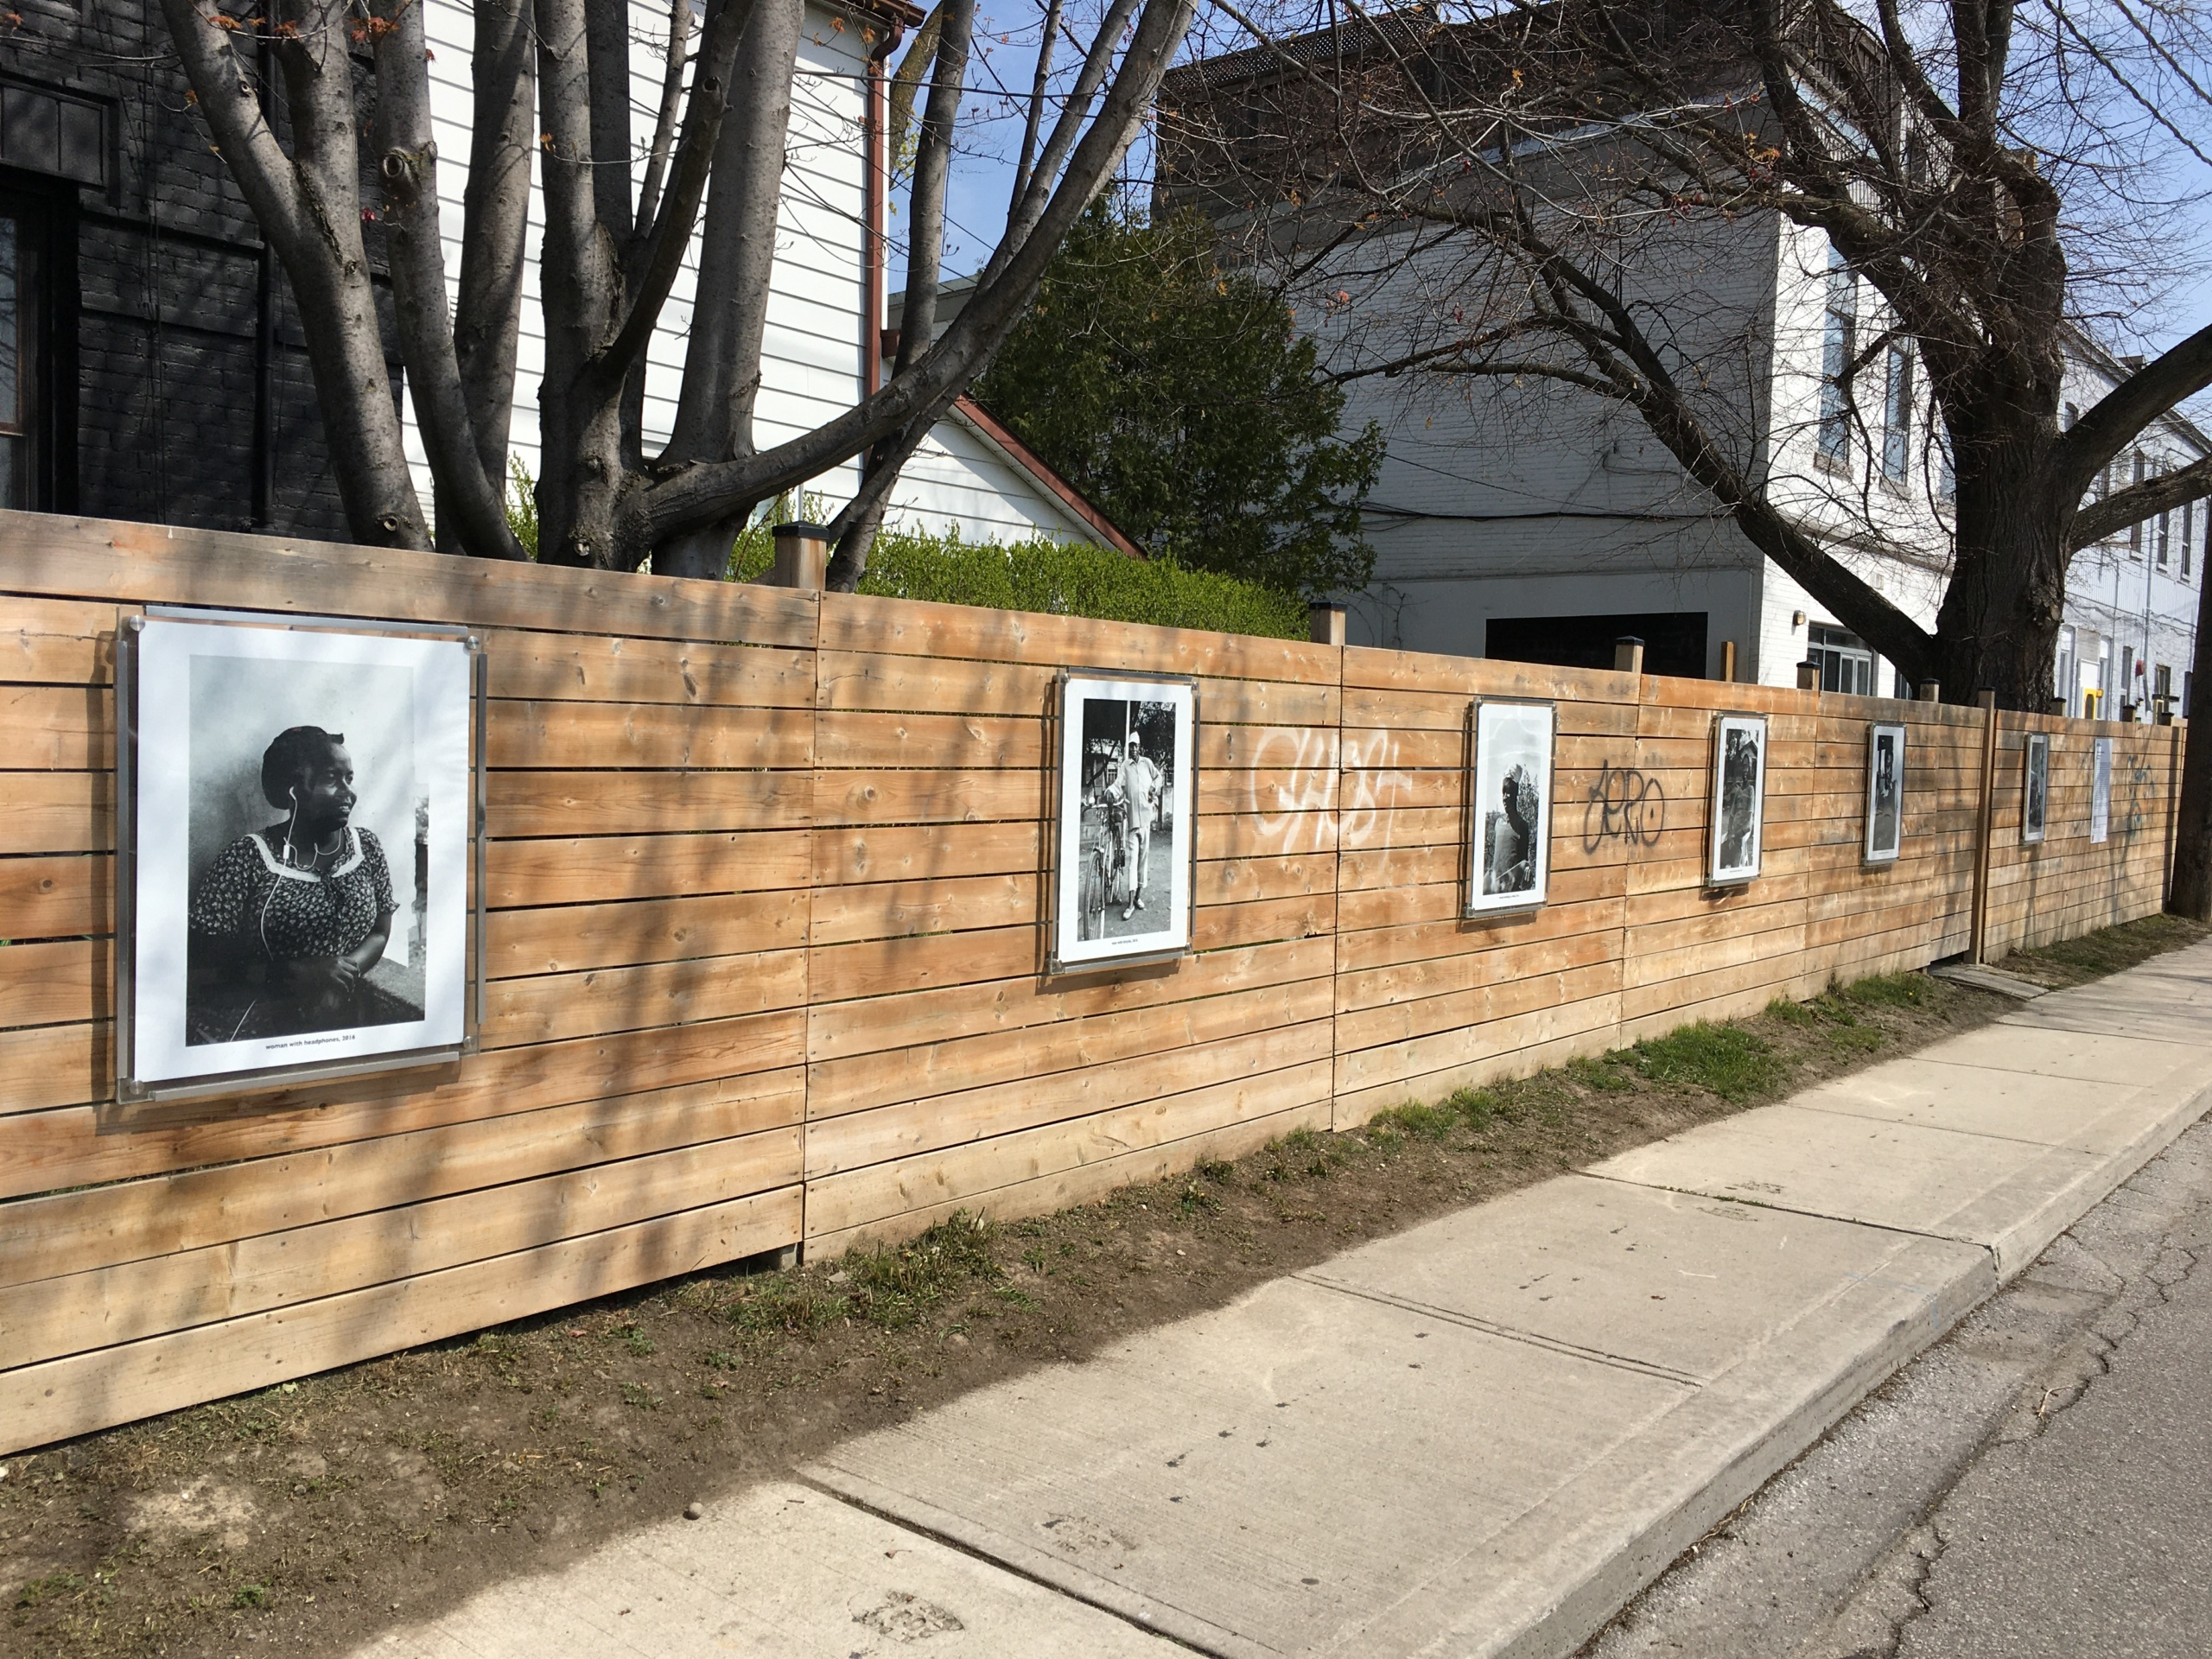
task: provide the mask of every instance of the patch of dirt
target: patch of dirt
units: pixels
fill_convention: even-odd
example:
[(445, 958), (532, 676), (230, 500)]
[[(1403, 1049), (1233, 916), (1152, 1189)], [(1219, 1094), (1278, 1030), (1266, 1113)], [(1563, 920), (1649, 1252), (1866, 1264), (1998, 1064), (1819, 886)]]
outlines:
[[(1357, 1134), (1294, 1135), (1249, 1157), (1047, 1217), (1002, 1225), (963, 1217), (905, 1246), (779, 1273), (743, 1263), (0, 1460), (0, 1653), (55, 1659), (233, 1655), (256, 1643), (288, 1653), (338, 1653), (394, 1623), (429, 1616), (489, 1581), (554, 1567), (620, 1531), (786, 1470), (839, 1442), (1042, 1363), (1080, 1357), (1133, 1332), (1224, 1304), (1259, 1283), (1371, 1239), (1984, 1023), (2014, 1003), (1921, 975), (1901, 974), (1721, 1027), (1703, 1027), (1534, 1077), (1393, 1113)], [(2093, 976), (2207, 934), (2164, 918), (2005, 963), (2011, 971)], [(921, 1603), (876, 1610), (885, 1627), (927, 1630), (941, 1611)]]

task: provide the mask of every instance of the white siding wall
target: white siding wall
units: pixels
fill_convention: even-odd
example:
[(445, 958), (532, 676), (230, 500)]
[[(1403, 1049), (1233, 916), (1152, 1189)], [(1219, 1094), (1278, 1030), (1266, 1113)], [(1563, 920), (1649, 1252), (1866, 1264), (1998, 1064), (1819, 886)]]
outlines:
[[(840, 11), (810, 3), (799, 56), (756, 416), (756, 443), (764, 448), (798, 436), (851, 406), (861, 394), (865, 159), (861, 140), (868, 24)], [(892, 501), (891, 519), (939, 531), (957, 524), (968, 540), (1014, 541), (1038, 534), (1080, 542), (1098, 538), (1035, 480), (963, 426), (944, 423), (907, 467)], [(472, 9), (467, 0), (428, 0), (426, 14), (448, 283), (457, 284), (473, 101), (470, 76)], [(672, 428), (696, 294), (696, 238), (649, 347), (643, 431), (648, 453), (665, 442)], [(512, 452), (535, 476), (539, 462), (537, 404), (543, 367), (543, 323), (532, 277), (524, 300)], [(640, 155), (650, 139), (664, 59), (667, 6), (639, 0), (632, 9), (633, 141)], [(857, 483), (857, 467), (849, 461), (807, 485), (824, 512), (835, 512)], [(431, 486), (409, 401), (406, 416), (410, 454), (427, 504)], [(529, 260), (536, 266), (543, 208), (533, 181)]]
[[(2069, 573), (2066, 620), (2075, 631), (2075, 659), (2094, 662), (2101, 644), (2108, 651), (2107, 689), (2115, 695), (2106, 711), (2116, 714), (2119, 698), (2132, 700), (2154, 691), (2157, 665), (2168, 665), (2177, 699), (2193, 659), (2196, 621), (2212, 515), (2212, 501), (2198, 501), (2189, 516), (2188, 545), (2183, 548), (2182, 513), (2169, 515), (2167, 563), (2157, 563), (2157, 519), (2143, 524), (2139, 544), (2132, 549), (2127, 531), (2077, 551)], [(2183, 421), (2168, 418), (2153, 424), (2117, 461), (2111, 473), (2115, 487), (2133, 482), (2133, 456), (2142, 454), (2147, 475), (2181, 468), (2208, 453), (2203, 436)], [(2117, 376), (2094, 364), (2069, 362), (2064, 395), (2067, 404), (2086, 410), (2116, 383)], [(2148, 665), (2144, 675), (2125, 687), (2117, 682), (2121, 648)], [(2080, 681), (2066, 690), (2077, 709)]]

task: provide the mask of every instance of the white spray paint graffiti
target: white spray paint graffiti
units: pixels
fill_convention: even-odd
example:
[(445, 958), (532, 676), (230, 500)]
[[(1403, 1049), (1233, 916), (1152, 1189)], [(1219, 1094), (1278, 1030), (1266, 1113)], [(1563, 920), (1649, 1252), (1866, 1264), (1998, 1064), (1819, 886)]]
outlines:
[(1412, 776), (1398, 768), (1399, 747), (1397, 736), (1387, 731), (1371, 732), (1363, 745), (1355, 738), (1344, 742), (1341, 847), (1354, 850), (1368, 846), (1376, 838), (1385, 815), (1403, 802), (1410, 804), (1414, 798)]
[(1325, 849), (1329, 844), (1329, 807), (1338, 808), (1338, 845), (1349, 850), (1365, 847), (1376, 838), (1387, 812), (1412, 797), (1412, 777), (1397, 767), (1398, 741), (1389, 731), (1375, 731), (1363, 738), (1344, 736), (1331, 729), (1268, 728), (1256, 734), (1247, 770), (1246, 809), (1256, 843), (1272, 855)]

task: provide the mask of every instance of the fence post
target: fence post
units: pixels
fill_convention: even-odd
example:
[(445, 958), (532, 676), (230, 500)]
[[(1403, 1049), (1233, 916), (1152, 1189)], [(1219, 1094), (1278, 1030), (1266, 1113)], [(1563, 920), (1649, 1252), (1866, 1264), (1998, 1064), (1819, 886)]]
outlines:
[(827, 531), (823, 527), (806, 523), (787, 523), (774, 526), (772, 562), (763, 585), (816, 591), (824, 588), (828, 553)]
[(1624, 636), (1616, 640), (1614, 667), (1616, 671), (1642, 676), (1645, 643), (1642, 639), (1631, 636)]
[(1339, 646), (1346, 644), (1346, 608), (1342, 605), (1325, 602), (1313, 602), (1309, 608), (1309, 637), (1312, 642)]
[(1986, 944), (1988, 893), (1993, 823), (1994, 779), (1998, 729), (1997, 696), (1993, 689), (1980, 691), (1978, 700), (1985, 713), (1980, 793), (1978, 806), (1968, 961), (1976, 965), (1983, 963)]

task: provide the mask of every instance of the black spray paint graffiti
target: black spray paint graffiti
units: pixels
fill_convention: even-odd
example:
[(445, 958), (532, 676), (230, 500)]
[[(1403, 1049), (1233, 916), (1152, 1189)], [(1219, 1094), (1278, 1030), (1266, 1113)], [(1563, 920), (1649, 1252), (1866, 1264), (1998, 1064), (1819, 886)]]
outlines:
[(1607, 839), (1621, 839), (1638, 847), (1656, 847), (1665, 826), (1666, 798), (1659, 780), (1634, 769), (1616, 768), (1609, 760), (1586, 793), (1582, 840), (1586, 853), (1594, 853)]

